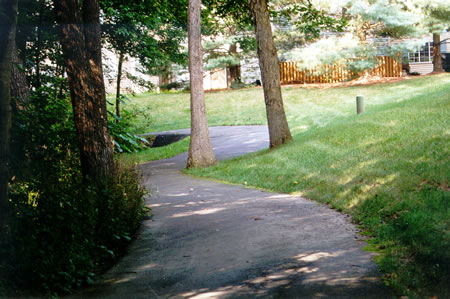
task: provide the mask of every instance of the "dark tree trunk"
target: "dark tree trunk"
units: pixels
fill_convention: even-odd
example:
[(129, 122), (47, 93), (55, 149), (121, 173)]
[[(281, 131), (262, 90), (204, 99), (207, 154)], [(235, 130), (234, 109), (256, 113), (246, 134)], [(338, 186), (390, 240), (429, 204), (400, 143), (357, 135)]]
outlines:
[(111, 139), (108, 131), (106, 111), (106, 102), (101, 61), (101, 50), (98, 11), (98, 2), (94, 0), (83, 0), (83, 20), (88, 23), (83, 27), (77, 0), (54, 0), (57, 19), (61, 33), (61, 42), (71, 96), (78, 142), (83, 175), (96, 179), (100, 184), (113, 165), (113, 155)]
[(102, 55), (101, 51), (102, 47), (101, 42), (101, 29), (99, 15), (100, 15), (99, 0), (88, 0), (83, 2), (82, 10), (84, 26), (84, 33), (87, 58), (88, 58), (93, 75), (94, 80), (92, 83), (94, 88), (98, 89), (99, 94), (98, 98), (102, 97), (101, 105), (100, 105), (105, 116), (107, 112), (106, 101), (106, 97), (103, 73), (102, 64)]
[(124, 57), (123, 53), (121, 51), (119, 55), (118, 67), (118, 71), (116, 87), (116, 116), (120, 118), (120, 94), (121, 86), (120, 88), (121, 83), (122, 73), (122, 68)]
[(11, 90), (11, 97), (15, 100), (17, 108), (21, 109), (28, 100), (30, 93), (29, 86), (25, 74), (21, 69), (22, 62), (19, 57), (17, 49), (15, 43), (13, 46), (12, 61), (13, 65), (12, 66), (11, 82), (10, 86)]
[(250, 7), (254, 21), (257, 44), (257, 48), (262, 79), (269, 131), (270, 141), (270, 148), (276, 147), (291, 141), (292, 139), (288, 125), (283, 105), (280, 82), (280, 73), (278, 56), (273, 39), (268, 9), (266, 0), (249, 0)]
[(214, 153), (211, 145), (207, 120), (203, 85), (203, 65), (201, 39), (201, 19), (200, 15), (201, 5), (201, 0), (189, 0), (188, 7), (188, 24), (189, 28), (188, 35), (189, 61), (190, 82), (191, 104), (191, 136), (190, 145), (187, 163), (187, 168), (194, 167), (202, 167), (214, 164), (216, 161)]
[(441, 51), (440, 42), (440, 34), (438, 33), (433, 33), (433, 51), (434, 55), (433, 62), (433, 72), (435, 73), (439, 73), (444, 72), (443, 66), (442, 63)]
[(36, 80), (35, 85), (36, 89), (41, 87), (40, 67), (41, 51), (41, 47), (42, 27), (43, 13), (45, 4), (44, 0), (41, 0), (40, 3), (39, 17), (38, 22), (38, 26), (37, 30), (38, 30), (36, 45), (36, 58), (35, 62), (36, 68)]
[(9, 134), (11, 123), (11, 100), (10, 85), (12, 70), (12, 58), (13, 46), (15, 42), (15, 36), (17, 20), (17, 0), (0, 0), (0, 35), (2, 38), (2, 42), (0, 42), (0, 234), (6, 235), (8, 225), (9, 203), (8, 197), (9, 165)]
[[(240, 81), (240, 65), (229, 66), (230, 81), (228, 82), (230, 83), (235, 81), (238, 82)], [(237, 55), (237, 44), (235, 43), (231, 45), (229, 51), (231, 54), (232, 55)]]

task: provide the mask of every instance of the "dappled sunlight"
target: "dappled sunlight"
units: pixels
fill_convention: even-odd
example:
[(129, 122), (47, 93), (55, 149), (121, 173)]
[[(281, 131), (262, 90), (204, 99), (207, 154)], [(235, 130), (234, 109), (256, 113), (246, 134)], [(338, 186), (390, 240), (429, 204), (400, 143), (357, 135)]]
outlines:
[(171, 205), (171, 203), (155, 203), (153, 204), (146, 205), (151, 208), (166, 206)]
[(182, 197), (187, 196), (190, 194), (188, 193), (182, 193), (170, 194), (170, 193), (166, 195), (169, 197)]
[(204, 209), (196, 211), (192, 211), (180, 213), (173, 214), (173, 215), (168, 218), (175, 218), (191, 216), (198, 215), (207, 215), (216, 213), (220, 211), (225, 210), (224, 208), (210, 208), (208, 209)]
[(316, 252), (318, 253), (306, 254), (300, 254), (294, 257), (296, 259), (299, 261), (306, 262), (312, 262), (328, 257), (335, 257), (339, 255), (340, 253), (338, 252), (331, 254), (327, 252)]
[(192, 201), (187, 203), (174, 205), (173, 207), (180, 208), (196, 206), (198, 205), (213, 204), (218, 202), (218, 200), (212, 200), (206, 201), (201, 200), (203, 201), (193, 202)]
[(291, 195), (287, 194), (275, 194), (270, 196), (265, 198), (265, 199), (274, 200), (283, 200), (290, 199), (294, 200), (294, 199)]
[(157, 264), (152, 263), (150, 264), (143, 265), (137, 268), (137, 271), (146, 271), (151, 270), (157, 267)]
[(202, 289), (201, 289), (197, 291), (184, 293), (180, 295), (181, 297), (186, 298), (196, 299), (217, 298), (224, 298), (236, 293), (242, 291), (243, 287), (241, 286), (226, 286), (214, 290)]

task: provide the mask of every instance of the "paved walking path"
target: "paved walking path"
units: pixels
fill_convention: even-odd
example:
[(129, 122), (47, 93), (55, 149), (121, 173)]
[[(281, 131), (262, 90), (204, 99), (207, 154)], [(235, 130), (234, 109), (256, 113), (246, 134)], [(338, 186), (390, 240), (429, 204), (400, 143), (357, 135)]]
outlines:
[[(371, 260), (372, 254), (361, 250), (365, 243), (359, 239), (355, 228), (346, 216), (314, 202), (300, 197), (273, 193), (186, 176), (179, 173), (185, 166), (187, 154), (142, 165), (146, 186), (153, 192), (147, 203), (153, 210), (153, 219), (144, 221), (136, 241), (132, 243), (128, 254), (90, 289), (78, 295), (83, 297), (136, 298), (248, 298), (260, 297), (281, 298), (306, 298), (329, 297), (354, 298), (385, 298), (390, 296), (380, 280), (376, 266)], [(242, 127), (214, 127), (210, 129), (212, 141), (217, 158), (221, 160), (268, 147), (267, 127), (262, 126)]]

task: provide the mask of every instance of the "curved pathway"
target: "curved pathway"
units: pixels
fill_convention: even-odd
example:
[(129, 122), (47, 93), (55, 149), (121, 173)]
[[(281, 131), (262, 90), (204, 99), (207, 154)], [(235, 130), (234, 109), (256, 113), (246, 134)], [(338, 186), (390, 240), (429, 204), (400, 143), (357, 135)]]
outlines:
[[(193, 178), (179, 173), (185, 166), (187, 154), (183, 154), (170, 159), (148, 163), (142, 166), (146, 186), (151, 190), (152, 195), (146, 204), (153, 209), (153, 219), (144, 221), (137, 238), (130, 246), (129, 253), (91, 288), (78, 295), (78, 297), (137, 298), (250, 298), (258, 297), (297, 298), (338, 297), (345, 298), (383, 298), (391, 297), (380, 280), (376, 266), (371, 260), (372, 254), (361, 250), (365, 243), (359, 239), (357, 231), (346, 216), (314, 202), (300, 197), (266, 192), (234, 185), (227, 185), (208, 180)], [(262, 149), (268, 146), (267, 126), (249, 126), (245, 127), (210, 127), (211, 137), (216, 156), (220, 160)]]

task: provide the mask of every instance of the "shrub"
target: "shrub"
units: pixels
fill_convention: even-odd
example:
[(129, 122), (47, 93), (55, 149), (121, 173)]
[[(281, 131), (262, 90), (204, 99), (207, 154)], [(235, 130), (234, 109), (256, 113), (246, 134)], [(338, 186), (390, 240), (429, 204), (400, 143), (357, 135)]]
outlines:
[(70, 292), (72, 289), (91, 282), (95, 275), (111, 263), (123, 249), (138, 226), (145, 212), (143, 205), (145, 190), (140, 184), (139, 174), (136, 169), (117, 162), (104, 182), (90, 182), (82, 177), (70, 103), (67, 96), (55, 97), (51, 85), (35, 91), (25, 108), (14, 112), (12, 135), (12, 172), (14, 176), (11, 182), (10, 198), (12, 209), (10, 227), (10, 242), (2, 251), (4, 258), (0, 263), (0, 269), (10, 285), (14, 285), (23, 289), (30, 289), (52, 293), (57, 292)]

